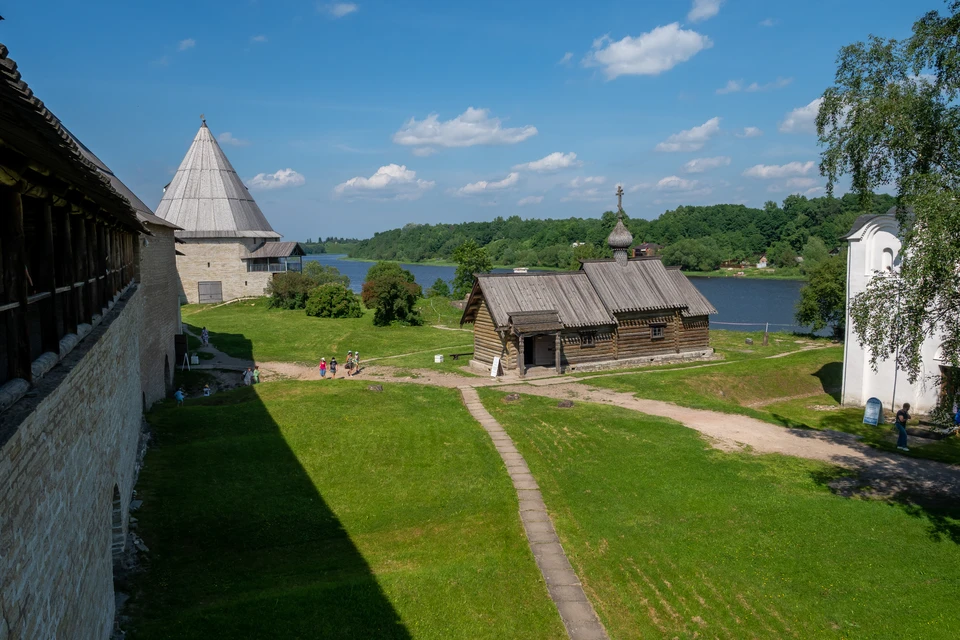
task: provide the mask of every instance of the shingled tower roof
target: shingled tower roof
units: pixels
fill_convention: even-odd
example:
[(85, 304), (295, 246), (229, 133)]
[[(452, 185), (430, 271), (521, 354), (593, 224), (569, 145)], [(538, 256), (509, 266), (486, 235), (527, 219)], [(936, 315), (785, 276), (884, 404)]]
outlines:
[(182, 228), (176, 235), (183, 238), (279, 238), (242, 182), (204, 121), (174, 177), (166, 189), (156, 211), (156, 215)]

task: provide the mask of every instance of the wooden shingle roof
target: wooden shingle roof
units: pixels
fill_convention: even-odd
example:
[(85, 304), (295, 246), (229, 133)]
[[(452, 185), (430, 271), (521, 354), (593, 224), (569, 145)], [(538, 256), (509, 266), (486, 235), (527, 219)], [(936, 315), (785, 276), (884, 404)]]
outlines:
[(245, 259), (268, 258), (284, 258), (292, 256), (304, 256), (305, 252), (298, 242), (266, 242), (249, 254)]
[(606, 307), (612, 313), (665, 310), (695, 308), (704, 312), (697, 315), (718, 313), (681, 272), (667, 269), (658, 258), (635, 258), (622, 265), (609, 260), (583, 261), (581, 267)]

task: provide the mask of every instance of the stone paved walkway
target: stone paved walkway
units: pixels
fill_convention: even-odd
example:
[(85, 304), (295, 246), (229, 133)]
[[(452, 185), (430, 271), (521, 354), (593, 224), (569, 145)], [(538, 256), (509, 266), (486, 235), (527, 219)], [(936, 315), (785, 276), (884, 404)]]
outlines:
[(567, 558), (554, 529), (537, 484), (524, 460), (503, 428), (482, 405), (475, 388), (461, 385), (460, 391), (467, 408), (489, 434), (504, 463), (518, 495), (520, 515), (531, 550), (546, 582), (549, 594), (556, 606), (571, 640), (606, 640), (608, 636), (586, 596), (579, 580)]

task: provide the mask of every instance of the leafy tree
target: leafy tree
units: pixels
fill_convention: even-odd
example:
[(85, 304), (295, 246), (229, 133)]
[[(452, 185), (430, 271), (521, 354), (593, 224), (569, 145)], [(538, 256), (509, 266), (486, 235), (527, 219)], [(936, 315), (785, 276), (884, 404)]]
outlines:
[(709, 238), (695, 239), (686, 238), (665, 247), (660, 254), (665, 265), (679, 266), (683, 269), (697, 271), (712, 271), (718, 269), (722, 258), (720, 251), (714, 239)]
[(442, 278), (437, 278), (431, 287), (427, 289), (426, 293), (427, 297), (451, 297), (451, 291), (447, 282)]
[(366, 281), (378, 280), (388, 276), (394, 276), (402, 278), (411, 283), (415, 283), (415, 278), (412, 272), (402, 268), (399, 263), (386, 261), (379, 261), (370, 268), (366, 275)]
[(812, 326), (814, 331), (819, 331), (827, 327), (832, 327), (835, 336), (840, 337), (844, 330), (846, 301), (846, 252), (838, 256), (829, 256), (815, 263), (809, 271), (809, 281), (801, 288), (800, 299), (797, 304), (795, 317), (799, 325)]
[(950, 16), (931, 11), (913, 25), (912, 34), (904, 40), (884, 40), (876, 37), (844, 47), (839, 53), (835, 84), (825, 91), (817, 119), (817, 130), (822, 146), (821, 171), (827, 178), (830, 191), (840, 175), (849, 173), (853, 188), (866, 203), (868, 191), (887, 184), (896, 184), (902, 244), (899, 268), (875, 277), (849, 305), (854, 333), (870, 353), (872, 367), (892, 356), (911, 382), (917, 381), (923, 371), (921, 351), (924, 340), (936, 336), (942, 340), (943, 365), (960, 366), (960, 210), (956, 195), (960, 182), (960, 23), (960, 0), (949, 2)]
[(312, 260), (303, 262), (302, 271), (303, 275), (309, 278), (315, 283), (315, 286), (331, 283), (338, 283), (346, 287), (350, 287), (350, 281), (349, 276), (341, 274), (336, 267), (323, 265), (316, 261)]
[(817, 237), (811, 237), (803, 247), (802, 254), (804, 271), (808, 273), (817, 265), (829, 257), (829, 251), (821, 238)]
[(293, 271), (275, 273), (268, 283), (266, 289), (269, 298), (269, 306), (274, 308), (289, 309), (303, 309), (311, 290), (316, 287), (316, 283), (310, 278), (300, 273)]
[(474, 274), (489, 272), (492, 268), (492, 264), (486, 250), (482, 248), (473, 240), (462, 243), (453, 253), (452, 258), (457, 264), (453, 285), (453, 291), (456, 298), (465, 298), (473, 287)]
[(415, 307), (417, 300), (421, 295), (420, 286), (396, 275), (387, 275), (376, 280), (369, 280), (363, 284), (362, 296), (366, 306), (374, 308), (374, 317), (373, 321), (375, 326), (384, 326), (395, 324), (416, 326), (422, 324), (422, 318), (419, 311)]
[(797, 266), (797, 255), (789, 243), (785, 241), (781, 241), (771, 246), (767, 253), (768, 262), (779, 268), (788, 268)]
[(356, 295), (344, 285), (339, 283), (327, 283), (313, 289), (310, 293), (305, 306), (307, 316), (330, 318), (358, 318), (363, 316), (363, 310)]
[(599, 258), (599, 253), (594, 245), (590, 243), (585, 243), (573, 248), (572, 256), (568, 268), (571, 270), (579, 270), (581, 260), (587, 260)]

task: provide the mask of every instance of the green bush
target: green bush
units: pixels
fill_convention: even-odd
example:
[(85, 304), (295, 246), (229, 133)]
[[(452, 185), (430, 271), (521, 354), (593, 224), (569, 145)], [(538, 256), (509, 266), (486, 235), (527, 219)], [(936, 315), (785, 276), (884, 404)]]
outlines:
[(437, 278), (437, 279), (426, 292), (427, 297), (442, 297), (449, 298), (451, 295), (451, 291), (447, 282), (441, 278)]
[(310, 293), (317, 285), (312, 279), (300, 273), (293, 271), (289, 271), (275, 274), (268, 284), (266, 290), (270, 298), (269, 306), (273, 308), (290, 309), (300, 309), (304, 308)]
[(375, 308), (374, 319), (374, 326), (386, 326), (392, 324), (418, 326), (423, 323), (420, 313), (415, 307), (418, 298), (422, 296), (421, 287), (414, 283), (408, 282), (403, 276), (390, 275), (374, 280), (369, 280), (364, 283), (362, 295), (365, 305)]
[(305, 306), (307, 316), (330, 318), (358, 318), (363, 316), (363, 309), (356, 295), (340, 283), (328, 283), (315, 288), (310, 293)]

